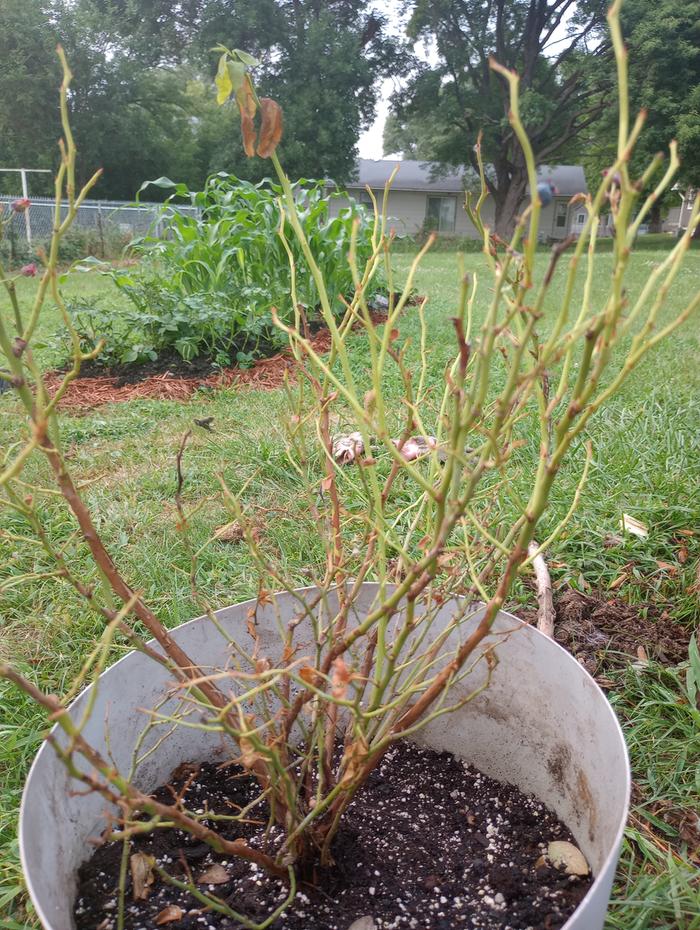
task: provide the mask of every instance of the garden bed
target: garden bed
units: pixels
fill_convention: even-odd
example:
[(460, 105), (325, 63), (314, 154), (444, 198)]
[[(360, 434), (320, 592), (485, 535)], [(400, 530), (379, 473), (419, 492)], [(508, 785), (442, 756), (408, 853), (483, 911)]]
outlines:
[[(214, 366), (208, 358), (188, 364), (178, 356), (168, 357), (158, 362), (112, 370), (94, 375), (95, 366), (84, 369), (80, 377), (72, 382), (61, 399), (59, 407), (71, 410), (87, 410), (107, 404), (139, 399), (185, 400), (199, 390), (214, 390), (233, 385), (261, 390), (271, 390), (281, 386), (287, 373), (293, 373), (294, 361), (290, 351), (286, 350), (270, 357), (257, 360), (248, 369), (237, 366), (222, 369)], [(312, 343), (317, 352), (325, 353), (330, 345), (330, 337), (327, 331), (322, 331), (313, 336)], [(55, 391), (66, 374), (60, 370), (48, 374), (45, 379), (48, 388)]]
[[(139, 399), (185, 400), (199, 390), (214, 390), (233, 385), (259, 390), (271, 390), (281, 387), (286, 375), (292, 376), (295, 365), (291, 351), (287, 349), (274, 355), (256, 360), (247, 368), (236, 366), (222, 368), (215, 365), (209, 358), (203, 357), (187, 362), (175, 352), (162, 355), (155, 361), (135, 365), (117, 366), (107, 369), (93, 362), (84, 365), (78, 378), (71, 382), (59, 405), (62, 409), (79, 411), (92, 409), (107, 404)], [(330, 334), (324, 325), (311, 336), (310, 341), (316, 353), (325, 354), (331, 346)], [(57, 390), (65, 374), (64, 370), (55, 370), (45, 377), (46, 386), (52, 391)], [(375, 326), (384, 323), (387, 317), (385, 311), (377, 310), (371, 315)], [(412, 297), (407, 302), (407, 306), (414, 306), (424, 298)]]

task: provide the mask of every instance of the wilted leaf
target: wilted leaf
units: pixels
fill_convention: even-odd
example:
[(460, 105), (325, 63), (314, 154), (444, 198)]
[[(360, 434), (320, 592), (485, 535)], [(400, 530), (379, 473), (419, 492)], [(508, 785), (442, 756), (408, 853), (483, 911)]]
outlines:
[(352, 677), (352, 673), (343, 659), (339, 657), (332, 663), (331, 672), (331, 691), (333, 696), (337, 699), (344, 699), (347, 691), (348, 685)]
[(217, 89), (217, 102), (220, 106), (227, 101), (233, 90), (233, 85), (229, 71), (227, 60), (227, 54), (225, 53), (220, 56), (215, 82)]
[(264, 97), (260, 99), (261, 119), (261, 125), (257, 153), (261, 157), (271, 157), (282, 137), (283, 129), (282, 110), (278, 103), (270, 98)]
[(172, 922), (179, 921), (184, 915), (184, 911), (176, 905), (168, 905), (155, 916), (155, 925), (163, 925)]
[(357, 778), (368, 755), (368, 746), (366, 741), (362, 735), (361, 735), (346, 747), (341, 762), (341, 769), (343, 774), (337, 785), (342, 786), (350, 784)]
[(638, 660), (641, 662), (648, 662), (648, 655), (644, 646), (640, 645), (636, 649)]
[(228, 883), (231, 879), (231, 877), (223, 866), (217, 863), (211, 866), (201, 874), (197, 880), (198, 884), (208, 884), (215, 885)]
[(304, 682), (309, 685), (318, 686), (320, 680), (319, 672), (314, 668), (309, 666), (300, 668), (299, 675)]
[(547, 851), (547, 856), (551, 863), (557, 868), (564, 868), (567, 874), (583, 876), (588, 875), (590, 870), (587, 862), (581, 851), (571, 843), (564, 841), (554, 841), (549, 843)]
[(321, 487), (323, 491), (328, 492), (333, 485), (333, 476), (326, 476), (321, 483)]
[(154, 862), (154, 858), (144, 853), (139, 852), (130, 855), (130, 868), (133, 886), (133, 899), (137, 901), (147, 899), (150, 892), (150, 887), (153, 883), (155, 879), (153, 868)]
[(682, 546), (678, 552), (678, 560), (680, 564), (684, 564), (687, 562), (689, 554), (688, 548), (686, 546)]
[(641, 538), (646, 538), (649, 533), (648, 527), (645, 524), (631, 516), (623, 513), (621, 520), (621, 526), (626, 531)]
[(247, 109), (242, 106), (239, 100), (239, 107), (241, 115), (241, 126), (243, 146), (245, 152), (248, 157), (253, 157), (255, 154), (256, 133), (253, 119)]
[(237, 95), (244, 89), (245, 78), (246, 72), (245, 65), (240, 62), (234, 61), (228, 61), (228, 70), (233, 92)]

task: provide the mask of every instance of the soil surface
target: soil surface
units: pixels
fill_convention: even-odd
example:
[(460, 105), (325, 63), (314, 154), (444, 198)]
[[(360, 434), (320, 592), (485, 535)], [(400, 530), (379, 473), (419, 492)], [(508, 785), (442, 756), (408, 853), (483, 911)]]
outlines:
[(640, 607), (629, 605), (619, 600), (608, 600), (569, 589), (555, 600), (556, 617), (554, 636), (592, 675), (600, 675), (613, 669), (628, 666), (631, 657), (635, 660), (652, 659), (671, 666), (687, 659), (690, 631), (668, 619), (660, 616), (649, 606), (643, 613)]
[[(550, 840), (573, 840), (569, 832), (540, 801), (485, 776), (451, 756), (400, 742), (387, 755), (349, 809), (333, 850), (336, 866), (320, 874), (315, 885), (303, 884), (287, 911), (270, 926), (274, 930), (374, 930), (405, 927), (414, 930), (452, 930), (477, 927), (486, 930), (555, 930), (563, 925), (590, 887), (591, 878), (572, 877), (542, 862), (541, 857)], [(200, 883), (199, 889), (226, 902), (229, 907), (257, 923), (265, 920), (286, 897), (286, 888), (250, 863), (213, 854), (208, 846), (170, 828), (133, 841), (132, 851), (155, 856), (160, 866), (175, 878), (185, 881), (188, 871), (195, 882), (215, 865), (216, 884)], [(211, 909), (156, 876), (146, 900), (134, 900), (131, 877), (127, 877), (125, 917), (126, 930), (166, 925), (177, 930), (238, 930), (240, 923)], [(238, 767), (204, 764), (200, 768), (180, 766), (169, 785), (155, 793), (169, 804), (190, 775), (184, 798), (189, 810), (231, 813), (235, 805), (246, 805), (260, 793), (257, 784)], [(117, 890), (121, 843), (104, 844), (81, 869), (75, 916), (78, 930), (113, 930), (116, 926)], [(227, 838), (243, 835), (259, 847), (267, 814), (262, 804), (248, 813), (249, 822), (225, 827)], [(273, 828), (270, 845), (280, 842), (280, 831)]]

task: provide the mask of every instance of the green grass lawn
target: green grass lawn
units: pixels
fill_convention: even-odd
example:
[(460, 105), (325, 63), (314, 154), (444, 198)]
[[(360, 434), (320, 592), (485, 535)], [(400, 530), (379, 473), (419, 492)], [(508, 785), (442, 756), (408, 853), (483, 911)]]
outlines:
[[(228, 516), (216, 495), (218, 470), (235, 486), (250, 478), (249, 500), (257, 506), (265, 527), (265, 544), (285, 565), (288, 575), (303, 585), (322, 556), (321, 546), (303, 510), (282, 440), (283, 393), (231, 389), (197, 394), (189, 402), (135, 401), (98, 409), (85, 416), (64, 416), (63, 436), (75, 477), (86, 484), (85, 494), (117, 562), (132, 585), (139, 588), (169, 626), (199, 613), (190, 593), (189, 559), (174, 527), (175, 455), (180, 438), (195, 417), (214, 416), (215, 433), (196, 431), (186, 455), (186, 493), (189, 504), (202, 503), (193, 531), (203, 542)], [(613, 594), (645, 610), (648, 604), (688, 627), (697, 626), (700, 543), (700, 387), (698, 322), (697, 317), (649, 356), (588, 431), (595, 451), (587, 492), (564, 537), (549, 554), (555, 584), (605, 592), (624, 573), (625, 581)], [(663, 804), (689, 810), (700, 795), (700, 714), (689, 702), (684, 667), (667, 669), (650, 661), (614, 673), (613, 702), (626, 730), (638, 792), (609, 917), (609, 928), (699, 930), (700, 884), (687, 842), (658, 814)], [(12, 580), (27, 572), (40, 573), (50, 567), (33, 548), (0, 536), (0, 658), (10, 659), (48, 690), (60, 693), (78, 670), (100, 623), (68, 589), (40, 576), (15, 588)], [(22, 928), (35, 925), (25, 907), (14, 836), (22, 782), (45, 725), (41, 714), (9, 688), (0, 684), (0, 928)], [(429, 295), (430, 377), (437, 383), (453, 350), (452, 326), (459, 281), (454, 254), (429, 255), (417, 276), (416, 291)], [(208, 548), (200, 564), (199, 586), (214, 605), (223, 606), (256, 594), (258, 574), (241, 546), (217, 544)], [(84, 553), (69, 539), (74, 528), (59, 500), (46, 494), (44, 512), (51, 538), (68, 542), (68, 553), (79, 563)], [(565, 514), (582, 465), (579, 455), (563, 470), (542, 535)], [(669, 311), (679, 308), (700, 283), (700, 252), (691, 252), (678, 279)], [(61, 351), (54, 342), (59, 320), (55, 310), (47, 307), (38, 354), (47, 365), (60, 361)], [(649, 526), (648, 539), (629, 538), (609, 549), (602, 544), (607, 534), (618, 532), (622, 512), (634, 516)], [(15, 436), (21, 418), (13, 397), (0, 395), (0, 444), (5, 450)], [(66, 286), (70, 295), (115, 300), (100, 277), (78, 276)], [(642, 251), (634, 255), (630, 291), (639, 290), (661, 253)], [(480, 255), (467, 255), (466, 268), (482, 276), (476, 322), (489, 301), (488, 282)], [(595, 286), (599, 298), (605, 293), (613, 256), (603, 256)], [(364, 372), (364, 346), (361, 336), (353, 336), (353, 364), (360, 379)], [(409, 311), (401, 322), (401, 336), (418, 341), (417, 317)], [(19, 536), (24, 531), (18, 518), (0, 512), (0, 526)], [(512, 609), (532, 598), (524, 585), (513, 593)], [(29, 474), (39, 482), (45, 474), (42, 463), (31, 464)], [(397, 274), (405, 274), (411, 256), (396, 257)], [(523, 476), (533, 460), (522, 451)], [(35, 282), (20, 282), (27, 295)], [(679, 557), (683, 541), (688, 558)]]

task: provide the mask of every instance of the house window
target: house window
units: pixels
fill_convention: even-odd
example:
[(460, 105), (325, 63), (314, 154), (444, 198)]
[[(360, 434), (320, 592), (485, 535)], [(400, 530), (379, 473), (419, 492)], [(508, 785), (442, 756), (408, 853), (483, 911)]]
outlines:
[(555, 227), (558, 229), (565, 229), (567, 225), (568, 205), (564, 202), (559, 202), (556, 204), (555, 219)]
[(581, 213), (577, 215), (577, 223), (580, 225), (584, 225), (586, 221), (586, 215), (585, 213)]
[[(371, 210), (373, 210), (374, 206), (369, 192), (363, 188), (359, 193), (358, 199), (359, 203), (367, 207)], [(381, 200), (381, 196), (377, 198), (377, 194), (378, 193), (374, 192), (376, 197), (379, 203)]]
[(454, 232), (455, 228), (456, 208), (456, 199), (452, 197), (428, 196), (427, 201), (426, 225), (431, 231), (434, 230), (440, 232)]

